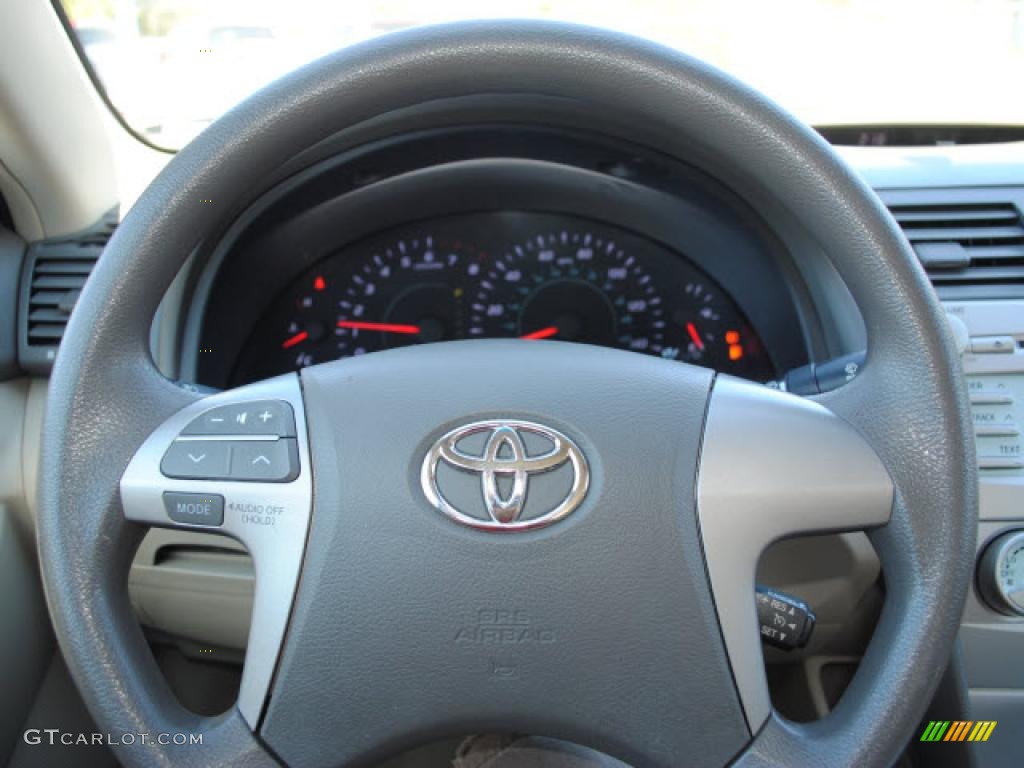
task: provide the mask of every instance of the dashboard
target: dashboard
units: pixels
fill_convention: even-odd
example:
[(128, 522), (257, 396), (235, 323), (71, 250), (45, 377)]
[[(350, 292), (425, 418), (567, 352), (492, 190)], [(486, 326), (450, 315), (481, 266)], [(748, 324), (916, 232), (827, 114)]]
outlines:
[(324, 361), (413, 344), (480, 338), (516, 338), (538, 342), (551, 339), (607, 346), (703, 365), (751, 379), (770, 380), (776, 373), (758, 335), (733, 297), (717, 282), (683, 255), (627, 230), (582, 218), (531, 212), (507, 211), (466, 215), (419, 222), (375, 236), (341, 250), (312, 266), (275, 297), (242, 349), (231, 378), (232, 384), (242, 384)]

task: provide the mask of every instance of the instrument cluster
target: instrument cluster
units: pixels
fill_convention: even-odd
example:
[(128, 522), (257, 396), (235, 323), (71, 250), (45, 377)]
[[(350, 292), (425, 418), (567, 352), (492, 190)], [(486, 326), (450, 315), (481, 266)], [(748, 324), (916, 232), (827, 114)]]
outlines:
[(257, 323), (235, 364), (230, 383), (239, 385), (321, 362), (406, 345), (461, 339), (516, 338), (535, 343), (556, 340), (603, 345), (709, 367), (749, 379), (770, 380), (776, 373), (759, 336), (733, 297), (684, 254), (628, 230), (584, 218), (557, 214), (503, 211), (460, 215), (407, 224), (349, 245), (313, 265), (280, 292)]

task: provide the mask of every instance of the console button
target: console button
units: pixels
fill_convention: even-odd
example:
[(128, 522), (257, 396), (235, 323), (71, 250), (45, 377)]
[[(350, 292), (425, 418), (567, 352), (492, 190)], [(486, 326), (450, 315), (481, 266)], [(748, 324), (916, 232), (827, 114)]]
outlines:
[(1012, 470), (1024, 468), (1024, 459), (986, 456), (978, 456), (978, 468), (986, 470)]
[(276, 400), (266, 400), (235, 403), (214, 407), (201, 414), (190, 422), (180, 434), (189, 436), (198, 435), (271, 435), (283, 437), (295, 437), (295, 426), (292, 408), (287, 402)]
[(176, 522), (186, 524), (213, 527), (223, 525), (224, 499), (222, 495), (173, 492), (164, 492), (163, 499), (166, 513), (170, 519)]
[(1015, 339), (1011, 336), (983, 336), (979, 337), (972, 337), (970, 341), (970, 352), (977, 354), (1011, 354), (1015, 351), (1016, 345)]
[(1020, 431), (1014, 424), (975, 424), (975, 434), (979, 437), (1014, 437), (1020, 435)]
[(166, 477), (186, 479), (225, 479), (229, 477), (230, 465), (230, 444), (224, 441), (189, 440), (173, 442), (161, 460), (161, 471)]
[(994, 392), (981, 391), (971, 392), (969, 396), (971, 405), (1008, 405), (1013, 404), (1014, 400), (1013, 395)]
[(297, 444), (293, 437), (270, 441), (232, 441), (230, 479), (241, 481), (288, 482), (298, 477), (299, 468)]

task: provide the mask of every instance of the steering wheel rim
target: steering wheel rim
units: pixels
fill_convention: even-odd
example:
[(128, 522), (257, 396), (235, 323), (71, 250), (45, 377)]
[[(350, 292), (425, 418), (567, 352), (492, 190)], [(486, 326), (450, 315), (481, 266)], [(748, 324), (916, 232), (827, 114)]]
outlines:
[(345, 127), (427, 101), (482, 93), (527, 92), (588, 102), (663, 127), (667, 142), (688, 143), (696, 155), (711, 157), (758, 193), (782, 202), (822, 245), (856, 300), (866, 322), (870, 356), (861, 376), (818, 402), (853, 426), (882, 461), (895, 489), (890, 521), (870, 533), (883, 565), (888, 593), (880, 621), (857, 675), (833, 714), (815, 724), (797, 725), (772, 714), (737, 758), (740, 765), (882, 765), (895, 759), (920, 717), (952, 648), (970, 578), (976, 532), (976, 483), (967, 400), (940, 306), (917, 261), (879, 201), (817, 135), (758, 94), (698, 61), (654, 45), (613, 33), (559, 24), (513, 22), (457, 24), (393, 35), (322, 59), (260, 92), (217, 122), (173, 159), (123, 220), (88, 283), (66, 332), (51, 380), (43, 444), (37, 532), (46, 593), (61, 649), (98, 725), (112, 733), (203, 732), (202, 749), (151, 743), (118, 746), (119, 759), (137, 765), (257, 765), (276, 761), (236, 710), (213, 720), (190, 715), (177, 705), (158, 674), (133, 615), (123, 584), (144, 528), (125, 519), (118, 492), (121, 478), (133, 455), (160, 424), (197, 399), (161, 377), (150, 358), (148, 329), (164, 292), (193, 249), (232, 209), (234, 201), (289, 159)]

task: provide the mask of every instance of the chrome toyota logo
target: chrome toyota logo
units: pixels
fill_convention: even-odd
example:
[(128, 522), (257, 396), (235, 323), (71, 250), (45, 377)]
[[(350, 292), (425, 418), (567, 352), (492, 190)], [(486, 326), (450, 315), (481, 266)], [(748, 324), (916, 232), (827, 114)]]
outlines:
[[(491, 420), (471, 423), (448, 432), (435, 442), (424, 458), (421, 471), (421, 484), (426, 497), (435, 508), (460, 524), (491, 531), (522, 531), (546, 526), (564, 518), (575, 510), (586, 495), (589, 485), (589, 470), (585, 457), (573, 441), (558, 431), (540, 424), (515, 420)], [(460, 507), (479, 507), (487, 516), (476, 517), (464, 508), (458, 508), (441, 490), (439, 477), (444, 464), (460, 473), (479, 476), (479, 491), (474, 491), (476, 504), (462, 499)], [(539, 475), (558, 471), (567, 464), (571, 474), (554, 494), (561, 500), (551, 501), (551, 489), (547, 490), (548, 499), (534, 501), (530, 495), (531, 476), (537, 483)], [(543, 445), (540, 450), (528, 451), (528, 443)], [(540, 503), (545, 509), (532, 509)], [(475, 450), (466, 446), (475, 442)], [(483, 503), (479, 506), (479, 493)]]

